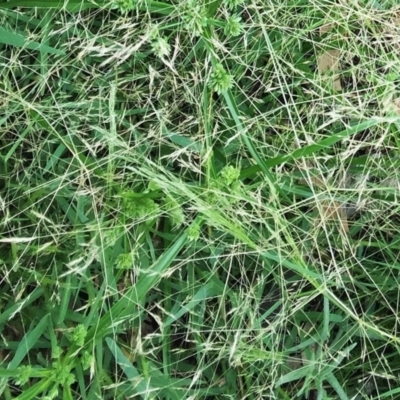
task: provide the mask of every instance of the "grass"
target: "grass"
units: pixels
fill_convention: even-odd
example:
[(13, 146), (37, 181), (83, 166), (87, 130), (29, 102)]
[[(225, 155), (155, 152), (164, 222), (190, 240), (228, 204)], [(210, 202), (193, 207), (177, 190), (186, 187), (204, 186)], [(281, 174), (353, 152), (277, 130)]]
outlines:
[[(103, 1), (1, 0), (0, 9), (0, 399), (60, 399), (251, 399), (398, 399), (400, 395), (398, 315), (400, 267), (399, 138), (400, 25), (395, 1), (360, 2), (225, 0)], [(335, 72), (321, 66), (322, 58), (339, 53), (340, 62)]]

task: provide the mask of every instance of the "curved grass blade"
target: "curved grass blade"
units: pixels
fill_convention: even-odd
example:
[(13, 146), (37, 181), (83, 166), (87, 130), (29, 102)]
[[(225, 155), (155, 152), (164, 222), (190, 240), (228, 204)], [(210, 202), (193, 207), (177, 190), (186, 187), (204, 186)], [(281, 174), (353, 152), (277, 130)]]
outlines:
[(316, 143), (297, 149), (291, 153), (278, 156), (267, 160), (263, 160), (263, 164), (260, 165), (256, 165), (243, 170), (241, 176), (242, 179), (252, 176), (254, 174), (263, 170), (261, 165), (265, 168), (271, 168), (289, 161), (293, 161), (316, 153), (330, 148), (335, 144), (346, 138), (348, 138), (360, 132), (373, 127), (381, 123), (394, 123), (393, 118), (372, 118), (368, 120), (357, 124), (349, 128), (323, 139)]

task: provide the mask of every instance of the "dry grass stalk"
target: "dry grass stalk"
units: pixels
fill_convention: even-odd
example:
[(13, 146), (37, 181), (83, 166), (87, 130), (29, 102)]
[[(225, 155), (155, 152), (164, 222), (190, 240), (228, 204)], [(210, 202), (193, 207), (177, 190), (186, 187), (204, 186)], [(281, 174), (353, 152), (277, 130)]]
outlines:
[[(333, 90), (336, 91), (341, 91), (342, 88), (339, 75), (334, 72), (339, 70), (340, 50), (332, 49), (325, 52), (319, 56), (317, 60), (318, 72), (322, 75), (328, 73), (332, 73), (332, 77), (331, 75)], [(320, 29), (320, 35), (324, 34), (328, 32), (332, 29), (332, 24), (324, 24)]]

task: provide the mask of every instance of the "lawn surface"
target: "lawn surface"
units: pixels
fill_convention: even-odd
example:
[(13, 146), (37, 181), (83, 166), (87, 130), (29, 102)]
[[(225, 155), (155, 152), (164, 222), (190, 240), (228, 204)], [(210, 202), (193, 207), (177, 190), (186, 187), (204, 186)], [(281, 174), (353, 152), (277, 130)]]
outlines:
[(371, 400), (400, 398), (400, 337), (398, 333), (400, 261), (400, 93), (400, 10), (395, 1), (265, 0), (68, 0), (0, 0), (0, 399), (62, 399), (158, 399), (173, 400), (248, 399)]

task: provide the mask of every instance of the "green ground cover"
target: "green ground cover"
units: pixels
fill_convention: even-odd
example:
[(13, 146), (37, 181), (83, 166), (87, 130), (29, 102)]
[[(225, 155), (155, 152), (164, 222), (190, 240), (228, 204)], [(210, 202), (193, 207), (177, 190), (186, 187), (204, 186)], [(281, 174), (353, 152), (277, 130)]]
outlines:
[(0, 0), (0, 399), (37, 399), (206, 399), (400, 399), (400, 338), (398, 334), (400, 253), (399, 181), (400, 177), (400, 10), (395, 1), (259, 0), (116, 0), (112, 1)]

